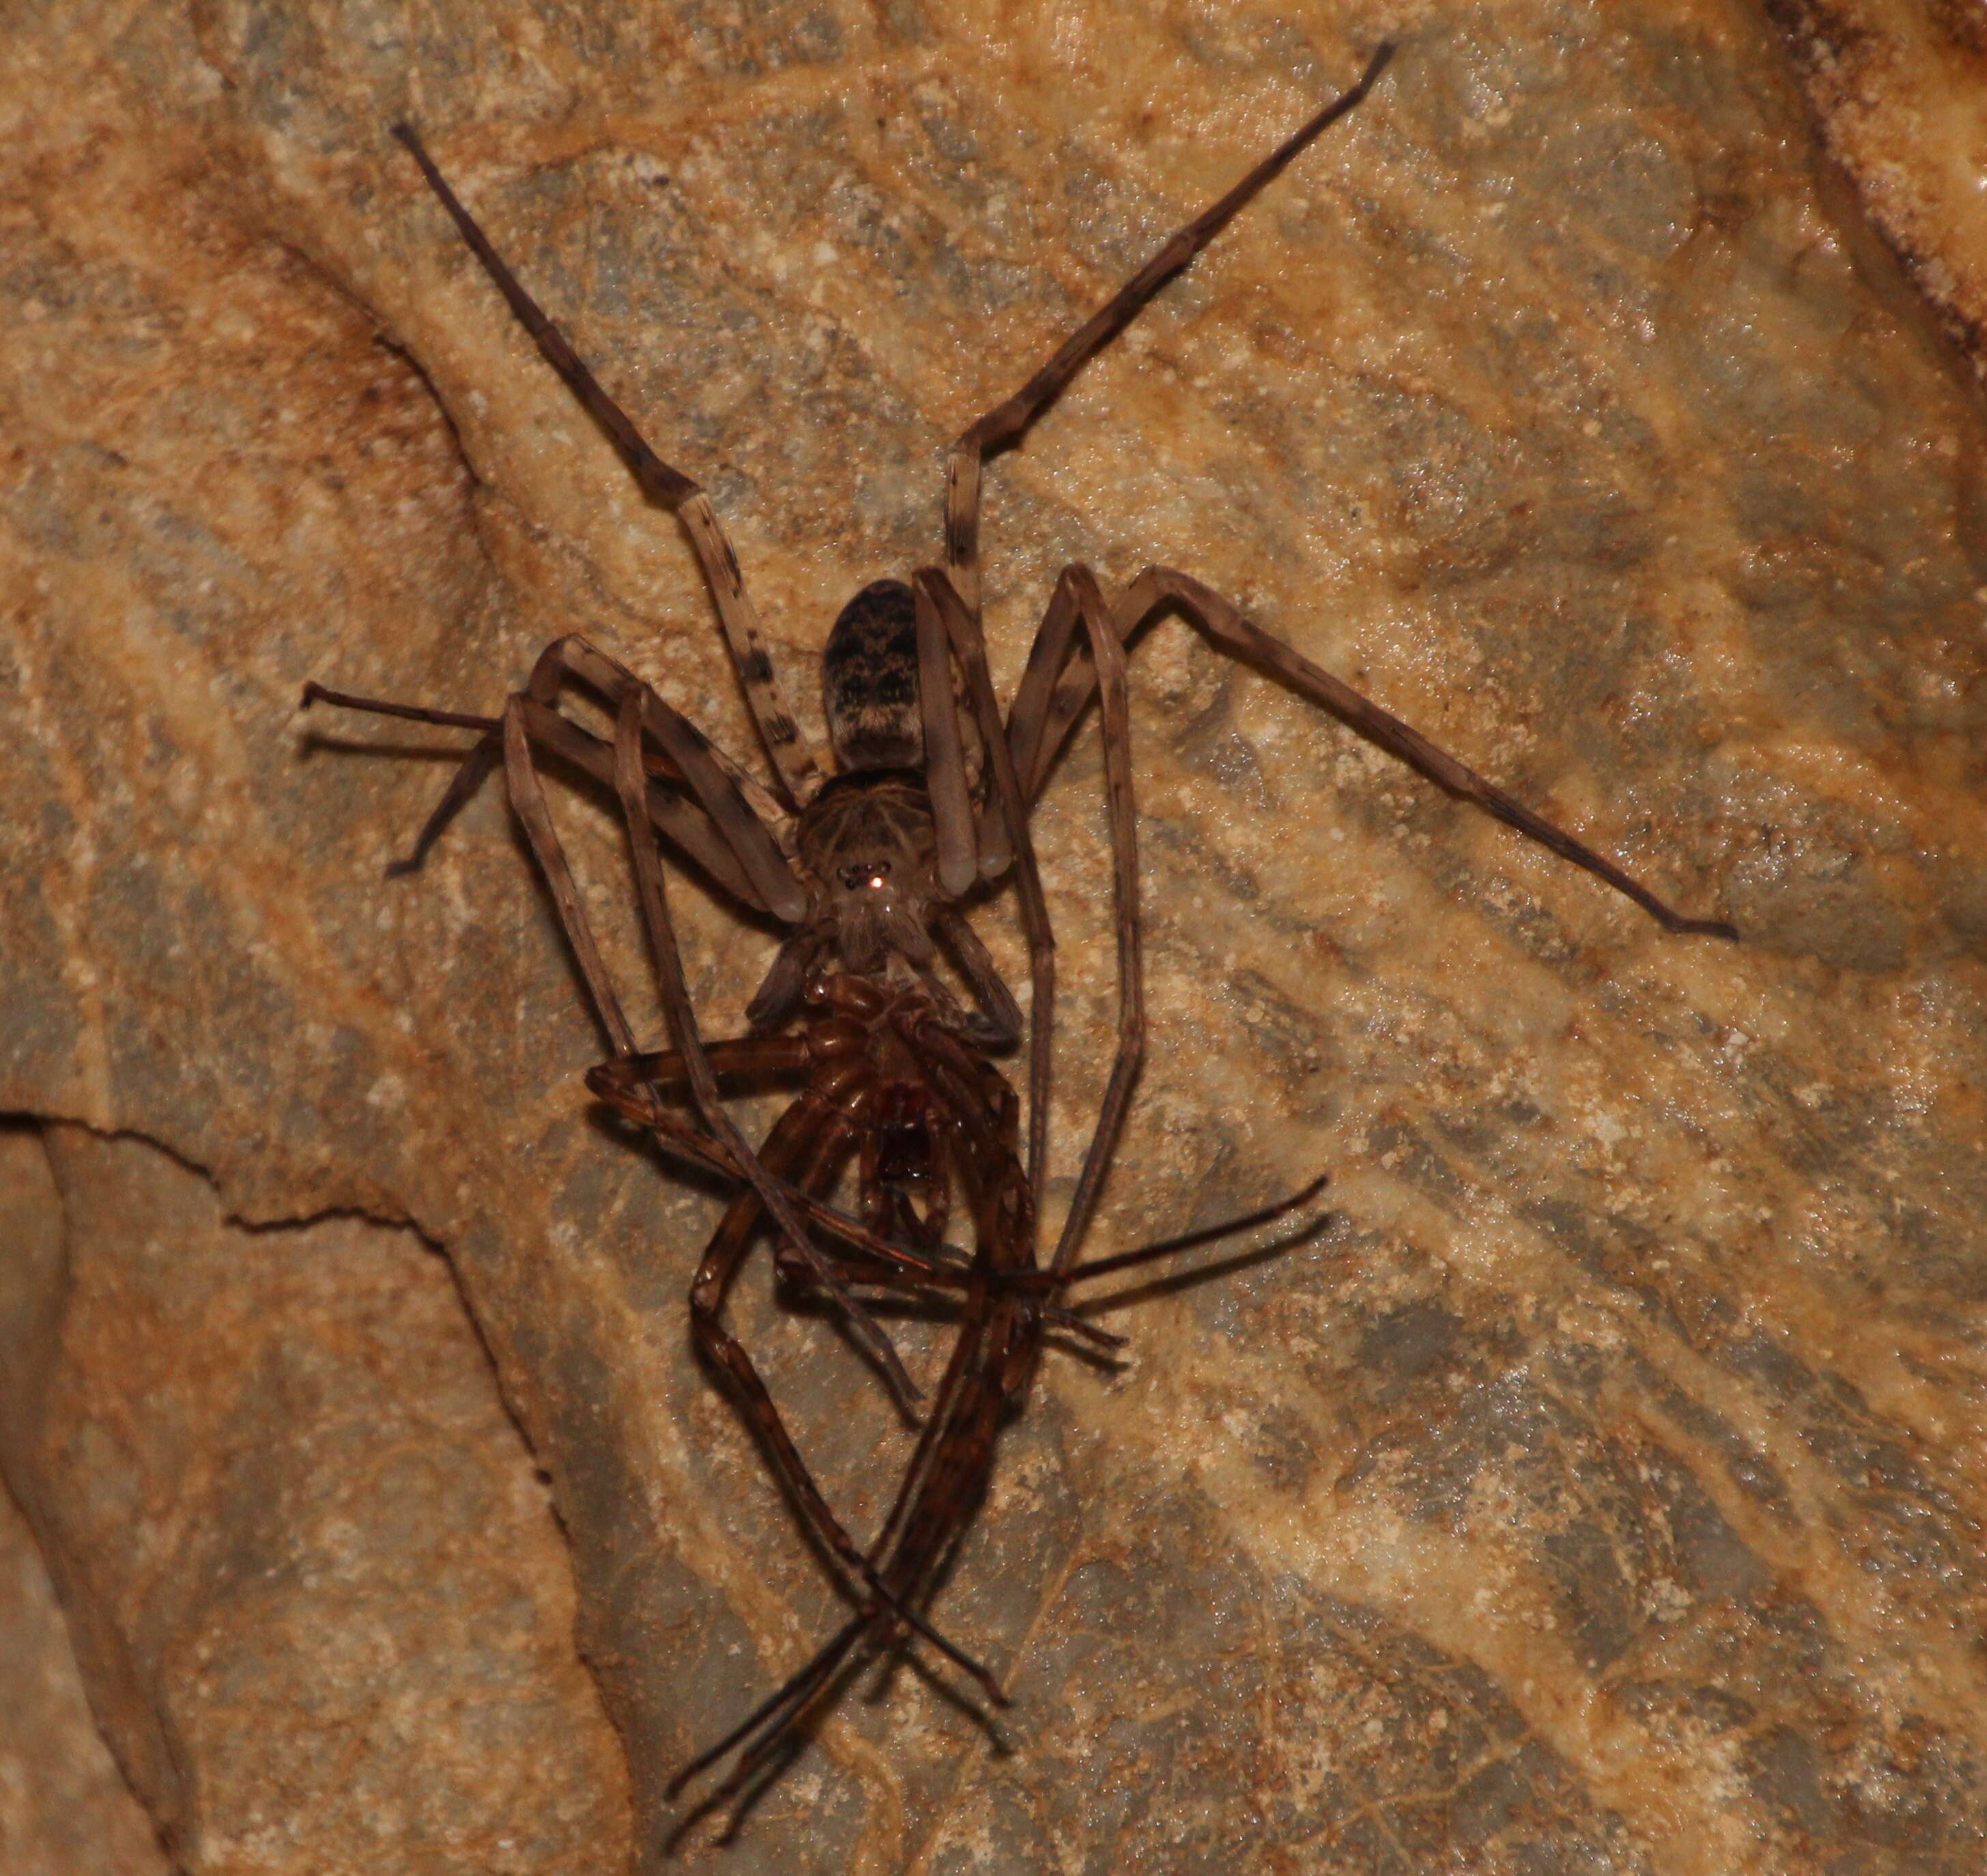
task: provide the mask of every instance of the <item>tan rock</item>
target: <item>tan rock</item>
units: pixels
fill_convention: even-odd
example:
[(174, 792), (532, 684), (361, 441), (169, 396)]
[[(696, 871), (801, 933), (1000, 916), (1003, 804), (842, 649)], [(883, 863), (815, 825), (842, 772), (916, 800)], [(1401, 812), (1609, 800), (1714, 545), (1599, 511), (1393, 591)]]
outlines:
[(1848, 173), (1875, 224), (1903, 257), (1918, 284), (1972, 356), (1976, 369), (1987, 369), (1987, 227), (1980, 213), (1980, 195), (1987, 173), (1987, 14), (1968, 0), (1769, 0), (1769, 12), (1784, 25), (1828, 147)]
[[(0, 1492), (0, 1865), (12, 1876), (167, 1876), (170, 1868), (145, 1810), (133, 1795), (96, 1727), (52, 1584), (31, 1532), (10, 1497)], [(31, 1134), (0, 1136), (0, 1159), (11, 1177), (24, 1171), (26, 1156), (40, 1150)], [(10, 1231), (6, 1248), (10, 1258), (22, 1255), (22, 1241)], [(22, 1207), (7, 1206), (8, 1225), (21, 1222)]]
[[(305, 678), (482, 711), (558, 631), (583, 628), (744, 756), (743, 719), (685, 541), (626, 477), (510, 322), (384, 127), (410, 116), (517, 264), (656, 441), (711, 489), (801, 713), (818, 724), (807, 658), (862, 581), (935, 553), (946, 443), (1185, 215), (1355, 69), (1383, 29), (1406, 43), (1365, 112), (1279, 184), (990, 478), (990, 637), (1010, 684), (1057, 567), (1094, 561), (1110, 584), (1162, 558), (1237, 595), (1267, 627), (1699, 908), (1746, 928), (1739, 949), (1668, 939), (1591, 883), (1437, 794), (1267, 683), (1162, 627), (1135, 664), (1152, 1049), (1093, 1253), (1334, 1174), (1340, 1224), (1308, 1248), (1109, 1319), (1136, 1339), (1116, 1383), (1053, 1364), (1004, 1451), (998, 1484), (936, 1608), (945, 1625), (1009, 1673), (1011, 1756), (912, 1676), (849, 1700), (754, 1814), (729, 1869), (1965, 1871), (1982, 1831), (1980, 948), (1986, 934), (1978, 395), (1898, 290), (1887, 258), (1819, 193), (1806, 113), (1776, 40), (1753, 11), (1713, 0), (1662, 13), (1513, 6), (1349, 18), (1296, 8), (429, 7), (416, 17), (314, 5), (104, 15), (102, 56), (76, 58), (74, 9), (13, 34), (0, 251), (12, 293), (0, 434), (5, 680), (18, 696), (0, 827), (0, 1105), (145, 1133), (206, 1170), (231, 1214), (410, 1218), (446, 1249), (572, 1547), (580, 1635), (628, 1752), (640, 1842), (662, 1840), (668, 1770), (737, 1716), (821, 1635), (835, 1608), (744, 1434), (695, 1368), (680, 1296), (713, 1202), (590, 1120), (577, 1075), (601, 1052), (575, 982), (493, 790), (415, 880), (381, 884), (441, 786), (448, 738), (312, 718), (291, 707)], [(1038, 823), (1063, 958), (1053, 1209), (1101, 1087), (1115, 1013), (1097, 761), (1079, 742)], [(901, 1438), (872, 1380), (817, 1319), (742, 1305), (830, 1497), (862, 1526)], [(771, 952), (694, 887), (677, 893), (698, 999), (726, 1032)], [(565, 817), (615, 963), (641, 983), (624, 871), (606, 816)]]
[[(572, 1645), (572, 1581), (541, 1483), (504, 1411), (445, 1264), (406, 1231), (348, 1218), (255, 1231), (224, 1221), (207, 1182), (148, 1144), (55, 1128), (41, 1169), (24, 1163), (33, 1137), (6, 1136), (9, 1174), (44, 1191), (56, 1254), (7, 1261), (0, 1364), (25, 1384), (8, 1391), (0, 1462), (32, 1516), (67, 1606), (100, 1720), (181, 1868), (201, 1871), (518, 1873), (585, 1876), (626, 1866), (629, 1815), (617, 1743)], [(46, 1835), (62, 1783), (72, 1789), (76, 1824), (108, 1805), (17, 1708), (6, 1727), (43, 1756), (26, 1803)], [(5, 1867), (83, 1876), (83, 1863), (25, 1864), (10, 1856)]]

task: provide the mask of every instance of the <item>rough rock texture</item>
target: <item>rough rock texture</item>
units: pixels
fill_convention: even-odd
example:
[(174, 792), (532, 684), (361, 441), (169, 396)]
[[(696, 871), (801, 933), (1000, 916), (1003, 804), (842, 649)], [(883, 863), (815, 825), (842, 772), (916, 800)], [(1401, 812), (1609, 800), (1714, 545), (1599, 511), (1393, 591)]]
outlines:
[(7, 1465), (52, 1561), (104, 1729), (168, 1844), (197, 1869), (461, 1872), (465, 1876), (609, 1871), (625, 1864), (629, 1833), (625, 1780), (612, 1731), (572, 1646), (572, 1583), (543, 1488), (498, 1400), (445, 1265), (407, 1231), (349, 1218), (253, 1231), (224, 1221), (208, 1183), (147, 1143), (58, 1128), (4, 1136), (10, 1184), (61, 1228), (15, 1239), (0, 1298), (0, 1367), (23, 1379), (5, 1409)]
[[(1555, 5), (1154, 8), (1136, 27), (1105, 0), (191, 8), (16, 6), (9, 15), (0, 259), (0, 1107), (149, 1136), (207, 1174), (231, 1214), (282, 1220), (331, 1207), (411, 1220), (445, 1250), (571, 1544), (580, 1641), (626, 1749), (645, 1859), (675, 1822), (666, 1771), (805, 1656), (835, 1607), (743, 1433), (689, 1358), (681, 1290), (713, 1202), (590, 1118), (578, 1073), (600, 1053), (539, 891), (494, 790), (418, 879), (382, 884), (445, 774), (446, 737), (294, 712), (301, 681), (487, 709), (556, 631), (582, 627), (747, 754), (741, 712), (684, 542), (537, 362), (384, 126), (414, 118), (498, 239), (727, 520), (802, 713), (835, 606), (935, 549), (942, 446), (1191, 208), (1352, 72), (1384, 29), (1403, 52), (1357, 120), (1280, 184), (990, 477), (990, 637), (1010, 683), (1057, 566), (1183, 565), (1693, 906), (1746, 928), (1736, 948), (1664, 936), (1589, 882), (1169, 626), (1135, 668), (1152, 1056), (1092, 1243), (1098, 1254), (1335, 1174), (1326, 1234), (1196, 1286), (1145, 1285), (1109, 1319), (1136, 1338), (1117, 1379), (1052, 1363), (1003, 1451), (998, 1483), (937, 1612), (1010, 1676), (1012, 1751), (900, 1672), (887, 1699), (847, 1700), (724, 1856), (727, 1871), (1650, 1872), (1652, 1876), (1978, 1869), (1987, 1831), (1981, 805), (1986, 441), (1976, 392), (1875, 241), (1844, 215), (1773, 28), (1725, 1), (1604, 12)], [(222, 1618), (230, 1560), (339, 1534), (230, 1481), (319, 1466), (319, 1490), (359, 1494), (376, 1448), (336, 1430), (302, 1455), (272, 1336), (312, 1375), (359, 1339), (272, 1240), (237, 1251), (303, 1315), (292, 1341), (252, 1299), (229, 1300), (212, 1206), (62, 1192), (105, 1270), (143, 1275), (147, 1362), (101, 1319), (90, 1362), (49, 1314), (9, 1318), (15, 1389), (0, 1460), (49, 1548), (100, 1713), (191, 1868), (454, 1867), (383, 1827), (322, 1762), (367, 1690), (438, 1712), (489, 1636), (383, 1620), (356, 1656), (346, 1573), (433, 1578), (433, 1524), (354, 1523), (336, 1569), (296, 1565)], [(568, 1719), (572, 1663), (546, 1653), (537, 1729), (491, 1744), (458, 1706), (368, 1797), (440, 1832), (483, 1791), (485, 1857), (500, 1833), (540, 1847), (521, 1868), (606, 1868), (614, 1814), (596, 1733)], [(1078, 744), (1041, 812), (1063, 959), (1058, 1197), (1098, 1097), (1114, 1017), (1094, 742)], [(832, 1497), (859, 1526), (902, 1441), (868, 1374), (816, 1319), (740, 1311)], [(678, 894), (695, 989), (713, 1033), (737, 1022), (772, 938), (687, 887)], [(395, 1332), (384, 1445), (430, 1467), (471, 1411), (469, 1369), (422, 1446), (418, 1351), (460, 1337), (437, 1292)], [(643, 981), (606, 818), (570, 805), (566, 825), (631, 986)], [(437, 1491), (426, 1510), (457, 1521), (465, 1584), (517, 1564), (488, 1499)], [(306, 1767), (325, 1841), (244, 1834)], [(150, 1535), (177, 1464), (204, 1482), (182, 1551)]]
[(52, 1588), (31, 1533), (12, 1500), (0, 1494), (0, 1867), (13, 1876), (167, 1876), (170, 1869), (145, 1810), (134, 1798), (95, 1726)]
[(1769, 0), (1770, 11), (1787, 29), (1810, 99), (1823, 122), (1829, 147), (1852, 177), (1873, 217), (1982, 370), (1987, 372), (1987, 224), (1981, 213), (1981, 191), (1987, 184), (1987, 12), (1972, 0)]

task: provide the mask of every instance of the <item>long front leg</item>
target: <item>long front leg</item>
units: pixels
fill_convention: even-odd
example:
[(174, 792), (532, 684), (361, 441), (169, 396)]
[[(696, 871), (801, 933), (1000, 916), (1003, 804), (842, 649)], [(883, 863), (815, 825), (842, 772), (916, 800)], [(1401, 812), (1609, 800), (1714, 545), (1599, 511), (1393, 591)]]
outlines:
[(781, 696), (754, 608), (744, 584), (737, 558), (704, 493), (695, 481), (662, 460), (516, 277), (434, 164), (413, 130), (401, 123), (392, 133), (413, 157), (427, 184), (541, 352), (606, 433), (648, 497), (678, 516), (688, 532), (719, 613), (728, 652), (770, 759), (792, 804), (804, 805), (821, 786), (821, 773)]
[[(1672, 932), (1738, 939), (1738, 929), (1728, 921), (1682, 914), (1613, 861), (1457, 759), (1407, 723), (1250, 622), (1228, 601), (1197, 580), (1172, 569), (1152, 566), (1142, 571), (1113, 610), (1115, 623), (1126, 650), (1164, 609), (1176, 608), (1219, 648), (1274, 675), (1446, 790), (1461, 797), (1615, 888)], [(1067, 652), (1045, 644), (1046, 625), (1016, 698), (1008, 726), (1015, 766), (1031, 801), (1038, 794), (1058, 750), (1097, 691), (1095, 664), (1065, 663)]]
[(985, 461), (1017, 442), (1088, 361), (1122, 332), (1166, 282), (1186, 267), (1242, 208), (1327, 126), (1357, 106), (1367, 95), (1392, 56), (1393, 46), (1384, 43), (1375, 51), (1358, 82), (1321, 110), (1223, 195), (1172, 234), (1128, 283), (1066, 340), (1017, 392), (975, 421), (954, 445), (948, 466), (946, 518), (946, 570), (970, 617), (980, 618), (979, 535), (982, 473)]

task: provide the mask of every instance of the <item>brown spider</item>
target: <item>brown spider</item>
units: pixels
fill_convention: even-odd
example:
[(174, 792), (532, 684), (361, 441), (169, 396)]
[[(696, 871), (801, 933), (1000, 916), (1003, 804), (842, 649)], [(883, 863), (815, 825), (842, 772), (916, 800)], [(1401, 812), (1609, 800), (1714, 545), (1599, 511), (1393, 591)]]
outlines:
[[(307, 684), (302, 699), (484, 732), (398, 871), (413, 870), (502, 755), (512, 796), (618, 1054), (635, 1053), (549, 819), (531, 753), (533, 744), (612, 781), (615, 752), (552, 707), (567, 677), (609, 699), (638, 749), (646, 803), (637, 819), (662, 833), (739, 901), (793, 928), (750, 1011), (754, 1028), (771, 1027), (793, 1012), (808, 962), (831, 955), (848, 969), (929, 968), (934, 931), (957, 945), (990, 1034), (1017, 1033), (1020, 1014), (955, 904), (981, 882), (1015, 874), (1028, 935), (1031, 983), (1029, 1170), (1038, 1187), (1047, 1122), (1054, 946), (1024, 825), (1058, 751), (1095, 695), (1101, 699), (1118, 908), (1121, 999), (1118, 1052), (1054, 1263), (1065, 1265), (1081, 1237), (1137, 1069), (1143, 1040), (1135, 850), (1123, 658), (1149, 624), (1177, 611), (1220, 649), (1266, 670), (1422, 773), (1609, 883), (1675, 932), (1737, 938), (1729, 922), (1681, 915), (1613, 862), (1452, 757), (1408, 725), (1252, 624), (1226, 600), (1184, 572), (1151, 566), (1112, 603), (1088, 567), (1071, 565), (1060, 576), (1004, 726), (990, 688), (981, 632), (978, 538), (983, 463), (1016, 443), (1072, 379), (1268, 181), (1372, 89), (1394, 49), (1383, 44), (1359, 79), (1165, 244), (1017, 392), (970, 425), (953, 448), (947, 473), (945, 565), (864, 589), (838, 616), (823, 658), (836, 773), (826, 778), (785, 703), (736, 557), (701, 487), (658, 456), (514, 275), (407, 126), (394, 130), (541, 352), (612, 440), (646, 493), (684, 523), (712, 593), (732, 662), (777, 777), (778, 793), (761, 784), (624, 667), (575, 635), (549, 645), (498, 719), (363, 698)], [(657, 945), (666, 1010), (700, 1113), (757, 1184), (755, 1160), (724, 1116), (700, 1044), (657, 881)], [(953, 659), (963, 674), (987, 773), (970, 773), (953, 699)], [(805, 1235), (768, 1180), (761, 1191), (789, 1245), (807, 1256)], [(1091, 658), (1071, 659), (1080, 625)], [(833, 1274), (808, 1255), (816, 1278), (834, 1287)]]
[[(949, 462), (943, 564), (865, 588), (836, 619), (822, 661), (833, 773), (826, 776), (784, 702), (737, 560), (701, 488), (655, 453), (502, 261), (409, 128), (394, 130), (525, 328), (657, 504), (678, 515), (690, 536), (775, 780), (763, 785), (623, 666), (575, 635), (552, 643), (498, 719), (380, 701), (307, 685), (302, 699), (481, 732), (401, 871), (413, 868), (498, 761), (615, 1053), (589, 1085), (674, 1149), (745, 1182), (693, 1279), (692, 1325), (700, 1349), (726, 1375), (807, 1524), (867, 1590), (861, 1611), (818, 1657), (683, 1777), (747, 1742), (725, 1791), (737, 1790), (821, 1695), (859, 1640), (875, 1647), (913, 1627), (999, 1694), (990, 1676), (931, 1630), (916, 1612), (983, 1488), (998, 1420), (1024, 1390), (1044, 1324), (1081, 1326), (1053, 1301), (1072, 1279), (1175, 1247), (1074, 1265), (1142, 1059), (1144, 1019), (1126, 654), (1156, 617), (1177, 611), (1220, 649), (1270, 673), (1427, 776), (1607, 882), (1673, 931), (1736, 938), (1729, 922), (1681, 915), (1608, 860), (1244, 618), (1229, 601), (1186, 574), (1152, 566), (1112, 601), (1085, 566), (1062, 571), (1004, 722), (991, 688), (981, 632), (978, 537), (983, 463), (1018, 440), (1084, 365), (1313, 139), (1367, 96), (1392, 55), (1382, 45), (1358, 80), (1177, 233), (1017, 391), (963, 433)], [(782, 1269), (824, 1290), (902, 1393), (915, 1393), (889, 1342), (848, 1285), (884, 1282), (964, 1298), (953, 1358), (885, 1531), (866, 1551), (851, 1541), (816, 1489), (747, 1353), (720, 1319), (724, 1298), (757, 1230), (771, 1221)], [(1094, 698), (1100, 702), (1116, 904), (1119, 1009), (1116, 1054), (1069, 1208), (1046, 1267), (1034, 1242), (1047, 1138), (1054, 948), (1027, 823), (1056, 756)], [(606, 972), (547, 808), (534, 751), (561, 757), (614, 788), (623, 810), (674, 1049), (642, 1055)], [(744, 906), (774, 918), (788, 933), (747, 1013), (752, 1035), (706, 1046), (700, 1037), (667, 909), (659, 834)], [(1013, 873), (1031, 959), (1028, 1148), (1023, 1171), (1013, 1093), (985, 1056), (1019, 1041), (1021, 1014), (959, 904)], [(757, 1152), (742, 1140), (719, 1094), (720, 1073), (802, 1075), (808, 1086)], [(974, 1197), (977, 1248), (970, 1263), (945, 1250), (942, 1191), (956, 1174)], [(555, 708), (567, 679), (604, 698), (616, 717), (611, 742), (582, 729)], [(866, 1221), (835, 1211), (825, 1197), (858, 1140)], [(935, 973), (941, 942), (958, 964), (977, 1008), (963, 1010)], [(671, 1112), (664, 1096), (687, 1091), (703, 1127)], [(893, 1167), (878, 1143), (892, 1128), (906, 1157)]]

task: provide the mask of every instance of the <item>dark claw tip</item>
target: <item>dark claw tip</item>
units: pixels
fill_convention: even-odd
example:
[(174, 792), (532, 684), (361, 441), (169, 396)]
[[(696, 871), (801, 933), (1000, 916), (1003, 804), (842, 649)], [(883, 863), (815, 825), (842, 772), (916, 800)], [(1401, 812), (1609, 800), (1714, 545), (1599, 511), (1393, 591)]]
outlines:
[(397, 878), (418, 872), (421, 867), (421, 861), (418, 857), (399, 859), (389, 862), (383, 871), (383, 877), (389, 879)]
[(301, 709), (307, 709), (323, 695), (321, 687), (314, 680), (306, 682), (302, 689), (298, 707)]

